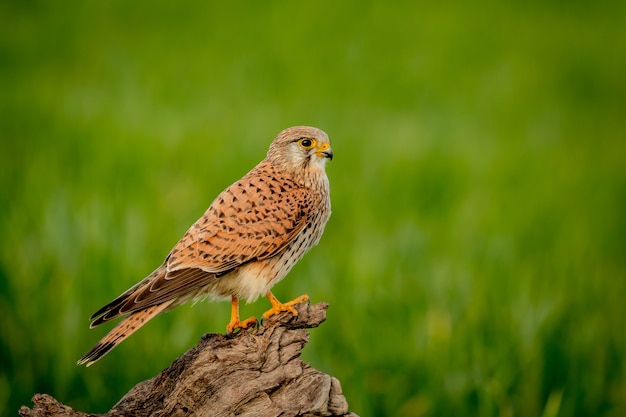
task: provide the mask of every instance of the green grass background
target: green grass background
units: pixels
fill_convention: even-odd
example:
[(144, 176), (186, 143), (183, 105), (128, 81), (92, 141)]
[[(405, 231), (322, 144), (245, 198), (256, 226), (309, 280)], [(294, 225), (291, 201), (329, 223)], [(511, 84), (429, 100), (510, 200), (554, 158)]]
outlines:
[[(333, 2), (112, 1), (4, 1), (0, 3), (0, 415), (12, 415), (37, 392), (45, 392), (76, 408), (93, 413), (107, 411), (131, 386), (155, 374), (209, 332), (222, 332), (228, 320), (228, 303), (185, 305), (153, 321), (91, 369), (74, 364), (109, 328), (88, 329), (88, 315), (152, 271), (218, 193), (262, 159), (273, 136), (288, 125), (313, 124), (329, 132), (336, 158), (328, 167), (334, 212), (321, 243), (275, 289), (278, 297), (287, 300), (303, 293), (330, 304), (327, 322), (313, 332), (304, 359), (339, 379), (352, 410), (364, 416), (626, 416), (626, 2), (620, 1)], [(243, 315), (260, 315), (269, 304), (264, 299), (243, 308)]]

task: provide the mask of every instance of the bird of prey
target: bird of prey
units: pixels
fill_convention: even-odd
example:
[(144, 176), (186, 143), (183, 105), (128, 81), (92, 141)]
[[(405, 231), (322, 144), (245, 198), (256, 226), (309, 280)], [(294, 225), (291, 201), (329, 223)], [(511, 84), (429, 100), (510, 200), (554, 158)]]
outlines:
[(121, 316), (127, 316), (77, 362), (92, 365), (151, 319), (160, 314), (186, 302), (205, 298), (230, 299), (232, 304), (230, 323), (225, 328), (231, 333), (257, 323), (254, 317), (240, 322), (239, 300), (255, 301), (260, 295), (265, 295), (273, 306), (262, 315), (265, 319), (284, 310), (297, 315), (294, 305), (309, 301), (306, 294), (286, 303), (280, 303), (269, 290), (283, 278), (308, 250), (318, 243), (331, 213), (328, 179), (325, 170), (326, 162), (332, 159), (333, 154), (327, 134), (320, 129), (306, 126), (297, 126), (282, 130), (272, 142), (265, 158), (242, 178), (219, 194), (201, 218), (193, 224), (156, 270), (93, 314), (91, 328)]

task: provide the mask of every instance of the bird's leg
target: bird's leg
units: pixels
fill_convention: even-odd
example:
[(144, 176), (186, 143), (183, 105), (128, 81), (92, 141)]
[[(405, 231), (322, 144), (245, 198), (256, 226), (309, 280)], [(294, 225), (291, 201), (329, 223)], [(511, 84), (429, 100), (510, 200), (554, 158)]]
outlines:
[(267, 311), (263, 314), (263, 318), (266, 320), (273, 315), (278, 314), (284, 311), (287, 311), (291, 313), (295, 316), (298, 316), (298, 311), (292, 306), (298, 304), (305, 303), (309, 301), (309, 296), (305, 294), (291, 301), (285, 303), (281, 303), (269, 290), (266, 294), (266, 296), (272, 305), (272, 308)]
[(231, 319), (229, 323), (226, 327), (227, 331), (232, 334), (238, 329), (245, 329), (252, 325), (256, 325), (258, 320), (254, 317), (250, 317), (242, 322), (241, 323), (239, 313), (239, 301), (237, 297), (233, 296), (231, 298)]

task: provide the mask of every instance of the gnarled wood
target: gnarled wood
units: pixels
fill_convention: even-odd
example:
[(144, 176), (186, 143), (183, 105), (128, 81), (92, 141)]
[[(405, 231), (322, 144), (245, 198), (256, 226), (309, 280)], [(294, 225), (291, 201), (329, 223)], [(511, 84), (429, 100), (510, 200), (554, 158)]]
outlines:
[[(304, 305), (296, 306), (300, 314), (295, 318), (288, 312), (272, 317), (255, 331), (243, 331), (233, 336), (218, 334), (205, 334), (197, 345), (188, 351), (155, 377), (137, 384), (107, 413), (98, 416), (324, 416), (357, 416), (349, 412), (347, 403), (337, 379), (312, 368), (301, 360), (300, 354), (309, 337), (307, 329), (316, 327), (326, 319), (327, 304), (321, 303), (312, 306)], [(34, 408), (23, 406), (18, 413), (24, 417), (86, 417), (95, 415), (77, 411), (60, 403), (51, 396), (37, 393), (33, 398)]]

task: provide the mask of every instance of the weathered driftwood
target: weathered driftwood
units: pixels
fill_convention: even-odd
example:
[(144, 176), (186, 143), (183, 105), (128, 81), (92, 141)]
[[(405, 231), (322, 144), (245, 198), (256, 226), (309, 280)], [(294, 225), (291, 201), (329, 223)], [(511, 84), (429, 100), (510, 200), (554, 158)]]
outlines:
[[(312, 368), (300, 359), (301, 350), (308, 340), (308, 331), (303, 329), (316, 327), (326, 319), (327, 303), (320, 303), (312, 306), (304, 305), (296, 306), (300, 314), (296, 317), (286, 312), (272, 317), (256, 330), (243, 331), (233, 336), (218, 334), (205, 334), (197, 345), (188, 351), (155, 377), (137, 384), (107, 413), (98, 416), (348, 416), (357, 416), (349, 412), (347, 403), (337, 379)], [(24, 417), (60, 416), (75, 417), (87, 417), (96, 415), (77, 411), (59, 402), (48, 394), (36, 394), (33, 398), (33, 409), (23, 406), (18, 413)]]

